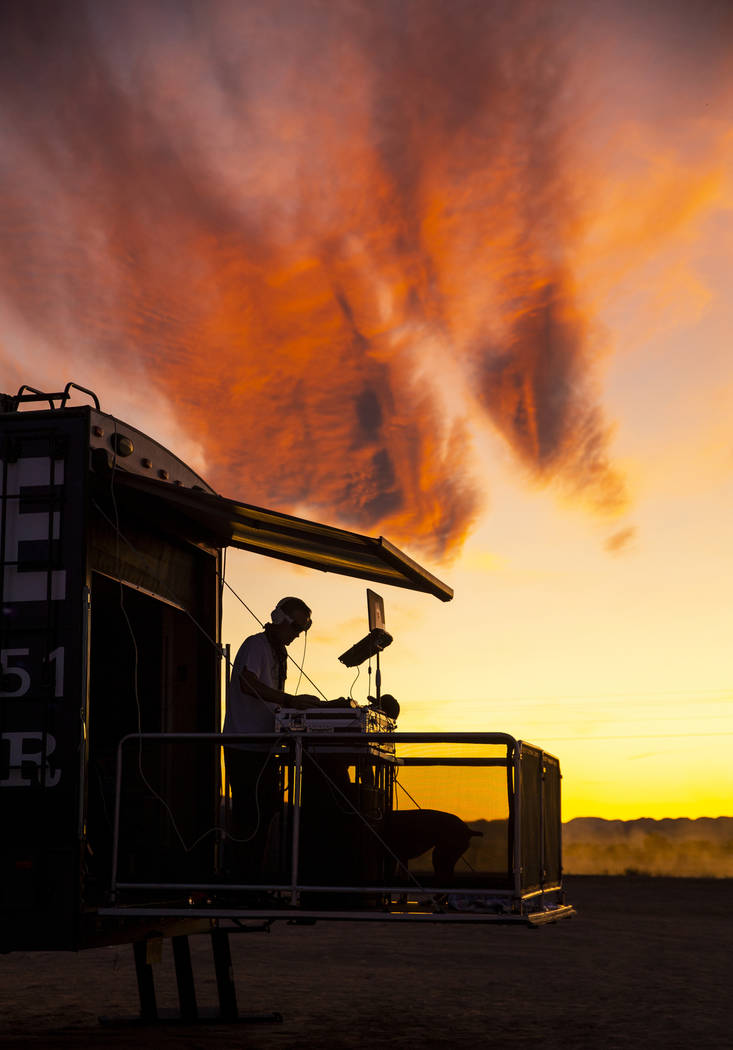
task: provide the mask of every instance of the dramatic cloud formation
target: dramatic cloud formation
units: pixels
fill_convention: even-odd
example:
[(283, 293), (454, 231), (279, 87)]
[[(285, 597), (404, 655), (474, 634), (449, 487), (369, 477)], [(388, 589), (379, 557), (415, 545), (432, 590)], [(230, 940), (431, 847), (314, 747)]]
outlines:
[[(0, 25), (0, 237), (0, 348), (7, 378), (39, 385), (104, 376), (104, 407), (114, 411), (114, 384), (138, 383), (166, 399), (204, 450), (208, 478), (227, 494), (376, 531), (439, 555), (459, 545), (478, 513), (487, 488), (471, 466), (471, 429), (487, 424), (507, 442), (530, 480), (554, 482), (597, 509), (617, 513), (625, 504), (624, 482), (609, 461), (610, 426), (601, 406), (595, 359), (605, 351), (592, 297), (612, 270), (631, 270), (628, 241), (648, 259), (650, 238), (628, 223), (591, 228), (595, 205), (610, 195), (600, 159), (610, 147), (595, 126), (588, 47), (609, 39), (601, 12), (565, 5), (442, 2), (298, 3), (96, 2), (4, 5)], [(654, 229), (690, 229), (720, 189), (706, 178), (676, 224), (666, 222), (680, 199), (658, 200)], [(718, 40), (726, 9), (713, 5), (693, 47)], [(657, 168), (615, 174), (649, 190)], [(660, 38), (655, 54), (677, 54), (679, 35)], [(664, 5), (677, 29), (686, 25), (684, 10)], [(609, 112), (605, 126), (618, 132), (623, 114)], [(627, 12), (627, 32), (649, 32)], [(719, 142), (719, 128), (709, 127), (700, 141)], [(605, 43), (604, 68), (619, 54)], [(719, 46), (709, 61), (713, 68), (726, 57)], [(666, 168), (684, 168), (671, 153)]]

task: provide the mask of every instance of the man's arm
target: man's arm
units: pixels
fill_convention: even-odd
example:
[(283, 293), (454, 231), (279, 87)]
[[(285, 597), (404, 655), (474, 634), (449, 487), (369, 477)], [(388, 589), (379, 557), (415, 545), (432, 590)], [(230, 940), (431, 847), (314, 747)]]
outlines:
[(240, 672), (240, 683), (243, 691), (255, 695), (268, 702), (281, 706), (300, 710), (319, 706), (322, 702), (317, 696), (305, 694), (291, 694), (267, 685), (260, 680), (253, 672), (246, 668), (242, 668)]

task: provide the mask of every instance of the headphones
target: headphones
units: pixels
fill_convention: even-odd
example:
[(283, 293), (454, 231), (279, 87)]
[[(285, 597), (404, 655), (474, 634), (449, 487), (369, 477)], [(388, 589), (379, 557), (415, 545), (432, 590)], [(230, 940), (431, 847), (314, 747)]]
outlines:
[[(294, 597), (285, 597), (278, 602), (271, 614), (271, 622), (276, 625), (283, 623), (288, 623), (299, 628), (306, 631), (311, 627), (311, 617), (308, 608), (302, 600)], [(284, 610), (283, 605), (296, 603), (302, 606), (307, 615), (307, 620), (305, 625), (301, 625), (291, 616)]]

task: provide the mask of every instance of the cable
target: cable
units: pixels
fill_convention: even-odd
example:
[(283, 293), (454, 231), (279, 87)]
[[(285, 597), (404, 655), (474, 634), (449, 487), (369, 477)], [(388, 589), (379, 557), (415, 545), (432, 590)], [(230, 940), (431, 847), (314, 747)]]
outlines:
[[(250, 836), (242, 839), (234, 835), (226, 828), (216, 824), (206, 830), (189, 845), (185, 841), (169, 803), (151, 784), (143, 769), (142, 710), (139, 692), (139, 651), (132, 622), (125, 607), (124, 596), (124, 582), (122, 578), (120, 556), (120, 541), (124, 542), (142, 561), (150, 564), (145, 554), (137, 550), (130, 540), (121, 531), (115, 488), (115, 476), (118, 465), (114, 459), (110, 480), (110, 494), (115, 520), (110, 519), (96, 501), (92, 500), (94, 507), (113, 529), (115, 537), (115, 560), (120, 601), (120, 609), (126, 624), (133, 648), (134, 695), (136, 708), (138, 739), (138, 772), (141, 780), (152, 796), (160, 802), (168, 816), (173, 830), (184, 851), (189, 853), (210, 834), (222, 832), (233, 842), (248, 843), (258, 834), (261, 818), (259, 787), (264, 770), (278, 743), (274, 742), (266, 757), (255, 784), (255, 801), (257, 818), (254, 830)], [(180, 608), (213, 647), (220, 660), (225, 656), (225, 649), (212, 638), (186, 607)], [(223, 563), (222, 572), (218, 574), (221, 586), (227, 586), (261, 626), (262, 622), (225, 579)], [(304, 675), (325, 699), (325, 695), (304, 672), (302, 667), (287, 652), (286, 654), (300, 671), (296, 694)], [(249, 685), (251, 692), (271, 711), (273, 706), (257, 691), (256, 686)], [(231, 665), (227, 661), (227, 680), (231, 679)], [(307, 632), (305, 632), (303, 662), (304, 664), (307, 641)], [(113, 416), (115, 429), (113, 434), (117, 434), (117, 421)]]
[[(140, 779), (152, 796), (159, 801), (167, 815), (172, 829), (184, 852), (189, 853), (210, 834), (224, 833), (231, 841), (242, 844), (252, 841), (258, 833), (262, 817), (260, 802), (260, 783), (268, 763), (278, 745), (277, 739), (273, 742), (265, 757), (254, 787), (256, 819), (254, 829), (251, 834), (243, 838), (234, 835), (225, 827), (215, 824), (200, 835), (189, 845), (183, 837), (170, 804), (151, 784), (143, 769), (142, 710), (139, 688), (139, 650), (133, 624), (125, 606), (124, 587), (121, 570), (120, 543), (124, 542), (142, 561), (147, 561), (145, 555), (138, 551), (121, 530), (115, 487), (115, 477), (117, 466), (115, 459), (110, 478), (110, 494), (113, 508), (114, 522), (109, 518), (98, 504), (93, 500), (95, 508), (115, 531), (115, 559), (119, 589), (120, 609), (126, 624), (133, 648), (133, 680), (138, 732), (137, 765)], [(415, 877), (393, 852), (375, 830), (310, 754), (306, 752), (329, 784), (331, 792), (335, 792), (345, 801), (349, 811), (356, 814), (413, 882), (418, 889), (424, 889)], [(296, 694), (304, 676), (325, 699), (325, 695), (304, 671), (303, 667), (307, 650), (307, 635), (306, 631), (301, 665), (286, 652), (287, 656), (300, 672), (295, 690)], [(182, 610), (213, 647), (221, 660), (225, 651), (207, 632), (185, 606)], [(224, 563), (219, 577), (221, 588), (227, 587), (259, 625), (264, 626), (254, 612), (228, 582), (225, 577)], [(257, 691), (256, 687), (251, 687), (251, 691), (270, 709), (270, 705)], [(360, 672), (357, 668), (357, 674), (351, 687), (350, 695)], [(231, 678), (231, 667), (227, 664), (228, 678)], [(117, 420), (113, 433), (117, 433)]]
[(424, 891), (425, 889), (405, 864), (401, 861), (375, 829), (366, 819), (319, 764), (310, 751), (306, 747), (304, 753), (329, 784), (330, 788), (338, 793), (347, 805), (348, 809), (341, 812), (353, 812), (362, 822), (396, 863), (414, 883), (419, 890)]
[[(259, 625), (264, 629), (264, 624), (242, 598), (226, 580), (221, 580), (224, 584), (250, 614)], [(327, 696), (308, 675), (286, 649), (286, 656), (299, 670), (301, 674), (325, 700), (328, 700)]]
[(394, 778), (394, 782), (407, 796), (413, 803), (418, 810), (421, 810), (422, 808), (413, 797), (407, 790), (399, 781), (397, 773)]
[[(143, 562), (145, 562), (152, 568), (144, 553), (138, 551), (132, 543), (120, 530), (118, 521), (113, 522), (95, 500), (91, 500), (93, 505), (108, 524), (115, 530), (116, 540), (117, 582), (122, 586), (123, 583), (119, 569), (119, 542), (120, 538)], [(189, 618), (194, 625), (212, 646), (220, 659), (224, 659), (226, 650), (211, 637), (206, 630), (185, 606), (175, 606)], [(268, 705), (268, 711), (270, 702), (266, 700), (259, 694), (254, 686), (250, 686), (255, 696), (264, 704)], [(231, 677), (232, 667), (231, 662), (227, 660), (227, 682)], [(112, 497), (116, 512), (116, 503), (113, 492)], [(222, 582), (227, 583), (220, 574), (219, 578)], [(242, 602), (245, 606), (250, 611), (246, 603)]]
[[(419, 812), (423, 809), (410, 793), (399, 781), (398, 775), (395, 773), (394, 780), (394, 784), (401, 789), (413, 803)], [(459, 858), (466, 866), (470, 871), (475, 873), (475, 870), (463, 853)]]
[[(116, 549), (117, 568), (118, 570), (116, 579), (118, 583), (123, 584), (119, 568), (119, 538), (130, 548), (130, 550), (152, 569), (152, 564), (143, 552), (139, 551), (134, 545), (121, 531), (118, 527), (108, 516), (96, 501), (92, 498), (91, 503), (106, 522), (115, 530), (117, 542)], [(212, 646), (220, 658), (224, 658), (224, 649), (206, 630), (185, 606), (176, 604), (175, 608), (185, 614), (204, 637)], [(157, 582), (160, 583), (160, 579), (156, 577)]]
[[(122, 532), (115, 490), (115, 477), (117, 466), (115, 458), (110, 476), (110, 494), (113, 510), (114, 520), (109, 518), (97, 501), (92, 500), (93, 506), (114, 531), (115, 539), (115, 560), (121, 612), (125, 621), (133, 648), (133, 676), (138, 738), (138, 773), (142, 782), (150, 793), (163, 807), (168, 816), (172, 828), (185, 853), (189, 853), (210, 834), (223, 833), (236, 843), (246, 843), (256, 836), (259, 829), (261, 814), (259, 800), (259, 787), (261, 778), (267, 763), (278, 742), (273, 743), (255, 784), (255, 800), (257, 819), (253, 833), (243, 840), (231, 834), (226, 828), (216, 824), (206, 830), (189, 845), (183, 837), (170, 804), (151, 784), (143, 769), (142, 710), (139, 692), (139, 650), (132, 622), (125, 606), (124, 595), (124, 582), (122, 578), (120, 555), (120, 541), (124, 542), (130, 550), (145, 562), (149, 561)], [(212, 646), (221, 660), (226, 651), (208, 633), (186, 607), (181, 609)], [(253, 688), (254, 694), (272, 710), (266, 700)], [(231, 666), (227, 665), (227, 678), (231, 678)], [(227, 584), (222, 572), (219, 578), (223, 584)], [(117, 420), (114, 418), (115, 434), (117, 433)]]
[[(133, 648), (134, 656), (133, 666), (134, 696), (136, 708), (138, 737), (138, 770), (141, 780), (153, 797), (159, 801), (168, 815), (172, 828), (184, 851), (189, 853), (210, 834), (226, 830), (216, 825), (206, 830), (188, 847), (181, 833), (172, 810), (166, 799), (155, 790), (144, 773), (142, 762), (142, 711), (139, 692), (139, 651), (133, 626), (124, 604), (124, 585), (120, 569), (120, 538), (135, 552), (139, 554), (122, 533), (119, 524), (119, 513), (115, 491), (115, 477), (117, 466), (115, 456), (110, 479), (110, 493), (114, 516), (114, 523), (110, 520), (96, 503), (94, 504), (113, 528), (115, 533), (115, 559), (117, 571), (117, 580), (119, 587), (120, 609), (127, 626)], [(189, 612), (192, 621), (213, 645), (221, 657), (221, 647), (217, 645)], [(114, 417), (114, 435), (117, 435), (117, 421)]]
[[(240, 838), (234, 835), (226, 828), (218, 828), (209, 830), (221, 830), (229, 840), (240, 844), (244, 844), (253, 840), (259, 831), (262, 813), (261, 812), (259, 800), (259, 788), (261, 780), (268, 763), (272, 757), (280, 741), (274, 740), (264, 759), (262, 766), (255, 782), (255, 803), (257, 816), (254, 829), (251, 835), (244, 838)], [(260, 752), (250, 752), (253, 753), (264, 754), (264, 751)], [(229, 749), (234, 749), (230, 744)]]
[[(116, 521), (112, 522), (95, 500), (91, 501), (102, 517), (115, 529), (117, 580), (120, 590), (120, 607), (127, 626), (134, 650), (134, 693), (136, 706), (138, 735), (142, 733), (141, 705), (139, 695), (138, 672), (139, 653), (133, 626), (124, 604), (124, 584), (121, 576), (119, 556), (119, 544), (120, 538), (136, 554), (144, 560), (145, 556), (139, 552), (119, 528), (119, 518), (114, 490), (112, 485), (111, 494)], [(144, 772), (142, 764), (142, 739), (138, 743), (138, 771), (141, 779), (152, 795), (161, 803), (168, 814), (173, 829), (185, 852), (191, 852), (199, 842), (212, 833), (221, 832), (229, 834), (226, 828), (216, 825), (208, 829), (189, 846), (185, 842), (169, 804), (166, 799), (153, 788)], [(224, 650), (215, 641), (189, 611), (185, 607), (180, 610), (185, 613), (207, 640), (212, 644), (220, 659), (224, 657)], [(258, 823), (253, 834), (256, 834), (259, 826), (259, 802), (256, 798), (258, 810)], [(228, 678), (231, 673), (231, 667), (227, 666)], [(267, 702), (257, 694), (262, 703)], [(243, 840), (234, 839), (234, 841), (249, 841), (249, 839)], [(259, 787), (259, 776), (255, 787)]]
[(303, 669), (305, 661), (307, 646), (308, 631), (305, 631), (303, 641), (303, 654), (301, 658), (300, 672), (296, 686), (294, 691), (294, 695), (297, 695), (303, 675)]

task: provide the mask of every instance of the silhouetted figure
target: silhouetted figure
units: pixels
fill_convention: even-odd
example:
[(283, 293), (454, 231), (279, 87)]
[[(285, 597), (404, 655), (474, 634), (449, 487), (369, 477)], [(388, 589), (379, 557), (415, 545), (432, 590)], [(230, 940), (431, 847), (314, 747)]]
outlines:
[[(262, 632), (246, 638), (236, 655), (229, 684), (224, 729), (224, 735), (275, 733), (275, 713), (281, 707), (304, 709), (318, 706), (321, 702), (315, 695), (285, 693), (287, 671), (287, 646), (311, 626), (311, 609), (297, 597), (285, 597), (278, 602)], [(232, 794), (232, 832), (235, 840), (229, 850), (238, 874), (247, 882), (259, 882), (262, 877), (262, 864), (269, 826), (281, 803), (277, 763), (273, 756), (274, 746), (266, 742), (236, 741), (225, 746), (226, 771)]]

